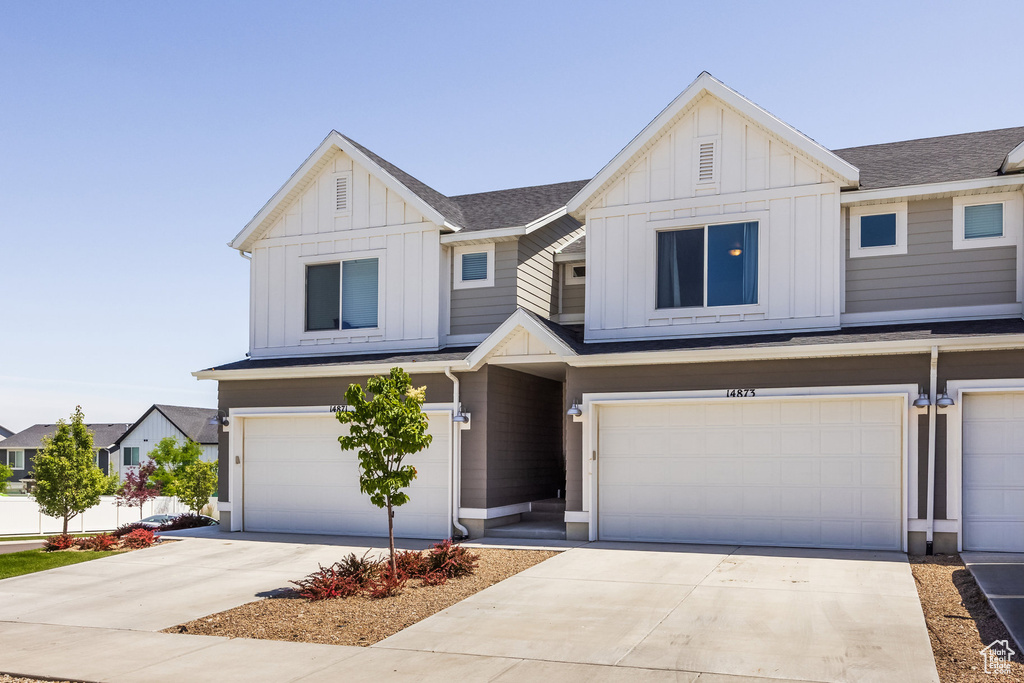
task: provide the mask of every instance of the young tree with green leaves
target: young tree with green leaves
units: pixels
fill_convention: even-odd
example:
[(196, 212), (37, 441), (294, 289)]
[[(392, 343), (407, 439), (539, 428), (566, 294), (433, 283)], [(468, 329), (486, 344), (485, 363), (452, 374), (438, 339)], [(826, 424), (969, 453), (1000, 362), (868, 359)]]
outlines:
[(8, 480), (13, 474), (13, 469), (9, 467), (6, 463), (0, 461), (0, 495), (4, 495), (6, 492), (8, 484)]
[(202, 447), (190, 438), (181, 446), (174, 437), (164, 437), (148, 455), (158, 467), (151, 478), (160, 486), (162, 494), (176, 497), (191, 511), (198, 513), (217, 489), (218, 466), (216, 462), (206, 462), (202, 460)]
[(416, 467), (403, 464), (405, 457), (423, 450), (431, 444), (432, 437), (427, 431), (429, 424), (422, 407), (425, 397), (425, 387), (414, 389), (408, 374), (398, 367), (392, 368), (389, 375), (372, 377), (367, 380), (366, 389), (372, 396), (369, 400), (360, 384), (351, 384), (346, 393), (347, 410), (335, 413), (340, 423), (349, 425), (349, 432), (338, 439), (342, 450), (353, 450), (357, 452), (360, 468), (360, 489), (374, 505), (387, 510), (391, 571), (396, 572), (394, 536), (394, 508), (409, 502), (409, 496), (401, 490), (409, 486), (416, 477)]
[(69, 520), (99, 503), (107, 480), (94, 461), (93, 436), (84, 423), (84, 415), (81, 407), (77, 406), (69, 424), (59, 419), (55, 435), (43, 439), (43, 448), (35, 456), (33, 470), (30, 476), (36, 481), (33, 495), (44, 515), (63, 519), (63, 534), (67, 534)]

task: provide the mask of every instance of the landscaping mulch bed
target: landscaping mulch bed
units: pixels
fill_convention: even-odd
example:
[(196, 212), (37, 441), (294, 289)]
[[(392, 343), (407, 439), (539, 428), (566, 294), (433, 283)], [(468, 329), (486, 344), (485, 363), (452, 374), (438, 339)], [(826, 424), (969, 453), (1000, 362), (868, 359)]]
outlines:
[(480, 591), (557, 554), (552, 551), (489, 549), (475, 549), (471, 551), (480, 556), (479, 566), (473, 575), (452, 579), (442, 586), (423, 586), (419, 580), (411, 580), (402, 594), (392, 598), (372, 599), (362, 596), (309, 602), (289, 591), (280, 595), (245, 604), (233, 609), (170, 628), (166, 632), (340, 645), (369, 646), (386, 638), (429, 616), (447, 608)]
[(1007, 630), (990, 606), (968, 570), (957, 555), (937, 555), (933, 556), (910, 556), (910, 561), (927, 625), (938, 672), (942, 683), (953, 683), (1015, 681), (1024, 680), (1024, 666), (1019, 647), (1010, 646), (1018, 651), (1010, 665), (1012, 671), (1007, 675), (996, 675), (985, 673), (981, 650), (994, 641), (1010, 638)]
[(41, 679), (21, 677), (14, 677), (4, 674), (0, 674), (0, 683), (41, 683), (45, 681), (47, 683), (71, 683), (68, 681), (56, 681), (49, 679)]

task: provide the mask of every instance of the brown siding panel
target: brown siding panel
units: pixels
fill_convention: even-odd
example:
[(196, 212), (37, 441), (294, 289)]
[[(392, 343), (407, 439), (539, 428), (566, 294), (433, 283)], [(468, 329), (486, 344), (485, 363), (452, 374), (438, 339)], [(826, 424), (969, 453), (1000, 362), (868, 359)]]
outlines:
[[(908, 202), (908, 254), (846, 259), (846, 292), (845, 313), (856, 313), (1013, 303), (1016, 299), (1016, 248), (1011, 246), (979, 249), (952, 250), (953, 215), (952, 198)], [(849, 254), (849, 235), (847, 235), (847, 254)]]
[(517, 267), (518, 249), (516, 241), (500, 242), (495, 244), (495, 282), (493, 287), (487, 287), (464, 289), (453, 289), (451, 293), (451, 320), (450, 333), (454, 335), (469, 334), (487, 334), (493, 331), (510, 315), (515, 311), (517, 303)]
[(518, 255), (518, 286), (517, 301), (518, 305), (544, 317), (549, 317), (558, 312), (556, 265), (554, 261), (554, 252), (577, 237), (583, 230), (579, 223), (570, 217), (566, 216), (552, 222), (548, 225), (530, 234), (520, 237)]

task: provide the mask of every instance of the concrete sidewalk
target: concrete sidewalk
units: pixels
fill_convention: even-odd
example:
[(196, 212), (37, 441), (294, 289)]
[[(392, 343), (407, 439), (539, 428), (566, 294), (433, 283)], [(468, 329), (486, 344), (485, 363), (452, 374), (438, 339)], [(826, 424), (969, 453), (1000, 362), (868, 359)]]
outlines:
[(1018, 646), (1018, 653), (1024, 646), (1024, 553), (961, 552), (960, 556), (965, 565), (974, 577), (980, 588)]

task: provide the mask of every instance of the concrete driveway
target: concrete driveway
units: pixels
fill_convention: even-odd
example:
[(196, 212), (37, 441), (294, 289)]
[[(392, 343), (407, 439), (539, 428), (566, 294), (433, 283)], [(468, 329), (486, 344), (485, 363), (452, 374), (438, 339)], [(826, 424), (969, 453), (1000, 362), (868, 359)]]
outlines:
[[(913, 579), (905, 555), (890, 553), (596, 543), (574, 548), (484, 591), (369, 648), (358, 648), (157, 633), (160, 629), (245, 603), (349, 552), (364, 552), (368, 539), (231, 534), (199, 538), (0, 582), (0, 671), (87, 681), (189, 680), (244, 681), (326, 680), (509, 681), (557, 679), (569, 681), (686, 681), (751, 683), (758, 680), (841, 681), (938, 681)], [(133, 657), (109, 657), (113, 644)]]

